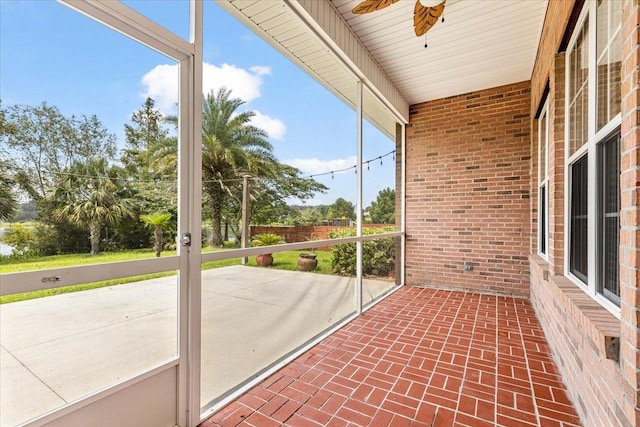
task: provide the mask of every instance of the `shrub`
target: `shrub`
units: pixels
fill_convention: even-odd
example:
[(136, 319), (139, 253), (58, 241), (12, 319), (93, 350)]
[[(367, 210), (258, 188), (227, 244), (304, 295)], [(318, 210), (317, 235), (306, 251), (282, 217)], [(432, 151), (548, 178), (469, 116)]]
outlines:
[(259, 234), (253, 237), (252, 242), (252, 246), (268, 246), (281, 244), (285, 243), (281, 236), (271, 233), (262, 233), (264, 234)]
[(33, 249), (37, 252), (38, 255), (44, 256), (55, 255), (59, 253), (59, 238), (58, 233), (54, 227), (40, 223), (36, 223), (32, 231), (34, 239)]
[[(367, 275), (382, 276), (386, 276), (395, 269), (395, 247), (394, 238), (388, 237), (363, 242), (363, 274)], [(352, 243), (338, 244), (332, 247), (332, 251), (331, 266), (333, 271), (338, 274), (352, 276), (356, 275), (356, 242)], [(330, 232), (328, 237), (333, 238), (351, 237), (356, 235), (356, 229), (345, 229), (337, 231)], [(367, 228), (363, 229), (363, 235), (377, 234), (394, 231), (393, 227), (385, 227), (383, 228)]]
[(54, 255), (59, 253), (59, 242), (60, 238), (58, 233), (54, 227), (37, 222), (30, 228), (20, 224), (14, 224), (9, 231), (4, 239), (4, 243), (12, 246), (14, 250), (11, 256), (14, 258), (26, 258), (34, 256), (41, 256)]
[(34, 250), (35, 238), (34, 233), (28, 228), (20, 224), (13, 224), (4, 238), (4, 243), (13, 247), (13, 252), (11, 256), (15, 258), (20, 258), (27, 257), (34, 254), (35, 248)]

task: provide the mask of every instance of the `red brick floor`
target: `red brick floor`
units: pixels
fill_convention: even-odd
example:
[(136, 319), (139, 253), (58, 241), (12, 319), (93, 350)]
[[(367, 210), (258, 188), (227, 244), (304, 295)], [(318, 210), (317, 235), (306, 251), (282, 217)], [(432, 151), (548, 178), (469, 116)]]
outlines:
[(541, 328), (528, 301), (507, 297), (411, 287), (406, 286), (308, 351), (284, 368), (206, 420), (200, 427), (227, 426), (426, 426), (574, 426), (580, 423), (556, 369)]

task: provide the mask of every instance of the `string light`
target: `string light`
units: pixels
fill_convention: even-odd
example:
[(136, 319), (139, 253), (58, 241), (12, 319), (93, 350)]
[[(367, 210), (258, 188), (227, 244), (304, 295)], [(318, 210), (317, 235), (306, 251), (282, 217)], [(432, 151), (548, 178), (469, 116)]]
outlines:
[[(109, 177), (108, 175), (100, 176), (80, 174), (75, 174), (67, 172), (61, 172), (42, 170), (40, 172), (47, 174), (59, 176), (72, 176), (77, 178), (96, 179), (103, 179), (116, 180), (121, 179), (129, 183), (159, 183), (176, 184), (178, 179), (166, 179), (162, 178), (146, 179), (137, 179), (129, 177)], [(322, 173), (299, 177), (299, 179), (311, 179), (322, 176), (331, 175), (331, 180), (335, 179), (335, 174), (348, 171), (353, 169), (357, 175), (357, 164), (343, 169), (337, 169)], [(391, 155), (395, 163), (395, 149), (385, 154), (362, 162), (367, 165), (367, 170), (370, 170), (370, 162), (380, 159), (380, 165), (383, 165), (383, 158)], [(230, 178), (224, 179), (203, 180), (202, 183), (219, 183), (242, 182), (244, 178)], [(12, 169), (21, 172), (26, 171), (16, 166), (7, 165), (7, 169)], [(269, 180), (269, 178), (252, 178), (249, 179), (256, 179)]]

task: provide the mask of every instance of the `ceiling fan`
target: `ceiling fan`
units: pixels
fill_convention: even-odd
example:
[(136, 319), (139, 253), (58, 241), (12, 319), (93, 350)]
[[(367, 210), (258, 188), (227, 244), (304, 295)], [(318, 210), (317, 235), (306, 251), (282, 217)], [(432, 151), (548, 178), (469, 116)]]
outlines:
[[(414, 9), (414, 28), (416, 36), (422, 36), (436, 24), (438, 20), (442, 15), (444, 11), (446, 0), (417, 0)], [(355, 14), (364, 14), (369, 13), (383, 9), (399, 1), (400, 0), (364, 0), (357, 5), (351, 12)], [(425, 39), (425, 48), (427, 46)]]

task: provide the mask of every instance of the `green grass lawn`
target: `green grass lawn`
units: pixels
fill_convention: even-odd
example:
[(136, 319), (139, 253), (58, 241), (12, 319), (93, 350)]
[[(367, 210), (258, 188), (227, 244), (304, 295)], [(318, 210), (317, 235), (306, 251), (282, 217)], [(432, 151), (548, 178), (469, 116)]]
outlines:
[[(94, 256), (87, 254), (76, 254), (36, 257), (18, 260), (0, 256), (0, 274), (25, 271), (40, 270), (103, 263), (144, 259), (156, 257), (152, 249), (142, 249), (105, 253)], [(86, 290), (173, 275), (176, 274), (171, 272), (159, 273), (69, 286), (10, 295), (0, 296), (0, 304), (44, 297), (59, 294)], [(297, 271), (297, 260), (300, 253), (305, 251), (287, 251), (273, 254), (274, 262), (271, 267), (258, 267), (254, 257), (250, 257), (247, 265), (259, 268), (271, 268)], [(331, 251), (317, 251), (318, 265), (313, 273), (331, 274)], [(202, 263), (202, 269), (205, 270), (240, 264), (241, 260), (238, 258)], [(176, 251), (164, 251), (162, 256), (170, 256), (175, 255)], [(218, 249), (205, 248), (202, 252), (210, 252)]]
[[(36, 270), (40, 270), (75, 266), (122, 261), (137, 260), (151, 258), (155, 257), (155, 252), (151, 249), (141, 249), (137, 250), (130, 250), (115, 252), (103, 252), (98, 255), (82, 254), (71, 254), (47, 256), (40, 256), (21, 259), (15, 259), (8, 257), (0, 257), (0, 273), (7, 273)], [(176, 255), (176, 251), (164, 251), (162, 256), (169, 256)]]

